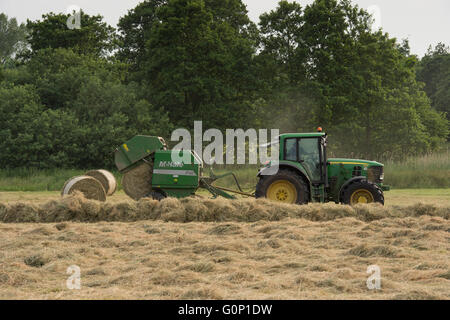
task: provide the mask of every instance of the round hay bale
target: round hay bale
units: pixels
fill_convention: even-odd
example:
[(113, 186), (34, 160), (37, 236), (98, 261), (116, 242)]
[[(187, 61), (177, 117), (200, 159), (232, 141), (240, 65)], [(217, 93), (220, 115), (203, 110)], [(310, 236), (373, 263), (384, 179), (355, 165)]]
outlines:
[(106, 170), (100, 169), (102, 170), (94, 170), (90, 171), (85, 174), (86, 176), (90, 176), (98, 180), (102, 185), (105, 191), (107, 196), (112, 196), (115, 192), (117, 188), (117, 183), (115, 178), (113, 174), (110, 172)]
[(151, 164), (144, 162), (124, 174), (122, 180), (122, 186), (126, 194), (134, 200), (138, 200), (149, 195), (152, 191), (152, 187), (151, 182), (153, 169)]
[(101, 183), (96, 179), (92, 177), (88, 176), (77, 176), (79, 177), (74, 177), (67, 181), (64, 185), (63, 189), (61, 193), (62, 196), (71, 194), (76, 191), (80, 191), (84, 196), (87, 199), (102, 201), (106, 201), (106, 193)]

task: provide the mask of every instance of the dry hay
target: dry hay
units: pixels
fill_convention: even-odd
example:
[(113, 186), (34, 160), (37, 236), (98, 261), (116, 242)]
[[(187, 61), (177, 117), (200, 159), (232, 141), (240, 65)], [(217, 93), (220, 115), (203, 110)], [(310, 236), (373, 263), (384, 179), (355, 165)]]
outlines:
[[(283, 213), (273, 217), (271, 209), (265, 208), (262, 217), (281, 221), (231, 222), (202, 222), (176, 223), (163, 221), (176, 218), (188, 221), (194, 219), (239, 219), (233, 211), (240, 208), (248, 213), (241, 220), (258, 218), (253, 211), (270, 203), (248, 200), (206, 200), (197, 207), (192, 199), (163, 201), (144, 200), (124, 202), (116, 205), (83, 199), (80, 195), (75, 195), (47, 204), (46, 210), (54, 213), (53, 217), (41, 212), (41, 206), (36, 207), (40, 219), (72, 219), (109, 220), (151, 218), (157, 221), (80, 223), (74, 222), (39, 224), (0, 224), (0, 299), (245, 299), (353, 299), (450, 299), (449, 221), (441, 217), (445, 209), (426, 209), (422, 206), (403, 207), (394, 212), (388, 208), (369, 206), (369, 214), (338, 219), (339, 208), (354, 215), (362, 211), (336, 205), (318, 205), (300, 206), (301, 210), (290, 213), (294, 218), (284, 218), (290, 207), (282, 206)], [(66, 289), (67, 267), (74, 264), (81, 268), (81, 290)], [(381, 290), (367, 289), (367, 267), (375, 264), (381, 269)], [(174, 209), (177, 214), (171, 216), (169, 210)], [(428, 226), (441, 225), (439, 229)]]
[(106, 194), (105, 190), (100, 182), (96, 179), (92, 177), (88, 176), (78, 176), (70, 179), (65, 183), (62, 190), (61, 195), (64, 196), (72, 194), (76, 191), (81, 192), (85, 198), (95, 200), (102, 201), (106, 201)]
[(134, 200), (138, 200), (150, 194), (152, 190), (151, 182), (152, 176), (152, 171), (153, 169), (150, 163), (143, 162), (143, 163), (132, 169), (124, 174), (122, 180), (122, 186), (126, 194)]
[[(83, 222), (118, 221), (162, 220), (168, 222), (226, 222), (230, 221), (241, 222), (278, 221), (289, 218), (302, 219), (313, 221), (331, 221), (344, 218), (354, 218), (358, 220), (367, 222), (381, 220), (387, 218), (397, 218), (416, 217), (425, 215), (438, 217), (448, 220), (450, 216), (450, 207), (419, 204), (405, 207), (385, 207), (378, 204), (350, 206), (331, 204), (324, 204), (294, 205), (275, 203), (265, 199), (240, 199), (236, 200), (218, 199), (200, 199), (192, 197), (183, 199), (169, 198), (159, 201), (144, 198), (138, 201), (127, 201), (116, 203), (107, 203), (86, 199), (83, 193), (74, 192), (60, 200), (55, 200), (39, 205), (28, 203), (0, 204), (0, 222), (52, 222), (75, 221)], [(426, 228), (437, 228), (433, 224)]]
[(106, 170), (101, 169), (99, 170), (93, 170), (89, 171), (84, 175), (89, 176), (90, 176), (98, 180), (102, 185), (105, 191), (107, 196), (112, 196), (115, 192), (117, 188), (117, 183), (115, 178), (113, 174), (110, 172)]

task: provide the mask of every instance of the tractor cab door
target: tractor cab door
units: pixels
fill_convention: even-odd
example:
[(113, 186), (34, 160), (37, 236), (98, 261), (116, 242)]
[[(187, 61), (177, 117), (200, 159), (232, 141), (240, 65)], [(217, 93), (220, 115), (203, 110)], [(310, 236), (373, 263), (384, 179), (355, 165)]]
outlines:
[(320, 139), (316, 137), (309, 138), (290, 138), (286, 139), (285, 144), (285, 154), (284, 156), (285, 160), (300, 162), (303, 166), (307, 172), (312, 183), (320, 183), (323, 181), (322, 176), (322, 161), (323, 156), (321, 155), (323, 148)]
[(303, 138), (298, 140), (298, 150), (299, 154), (298, 156), (299, 160), (303, 165), (310, 176), (311, 182), (321, 182), (321, 167), (320, 146), (319, 142), (317, 138)]

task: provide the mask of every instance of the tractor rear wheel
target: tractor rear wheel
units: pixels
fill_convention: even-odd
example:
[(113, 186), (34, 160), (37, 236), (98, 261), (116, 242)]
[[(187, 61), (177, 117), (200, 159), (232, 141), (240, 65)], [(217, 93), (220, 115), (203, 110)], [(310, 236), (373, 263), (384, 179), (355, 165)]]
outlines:
[(309, 202), (309, 188), (303, 179), (297, 174), (289, 170), (280, 170), (276, 175), (261, 176), (256, 188), (255, 194), (256, 198), (262, 198), (264, 197), (271, 200), (286, 203), (305, 204)]
[(372, 203), (376, 202), (380, 203), (384, 205), (384, 198), (383, 191), (375, 184), (366, 180), (360, 180), (352, 183), (343, 191), (342, 197), (342, 201), (344, 204), (355, 205), (359, 203)]

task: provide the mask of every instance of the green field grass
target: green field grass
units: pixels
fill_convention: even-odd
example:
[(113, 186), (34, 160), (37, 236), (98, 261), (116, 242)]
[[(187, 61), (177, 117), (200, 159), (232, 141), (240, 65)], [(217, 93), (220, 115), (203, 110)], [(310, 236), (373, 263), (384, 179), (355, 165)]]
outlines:
[(445, 152), (416, 157), (410, 157), (401, 162), (385, 162), (385, 182), (395, 188), (450, 188), (450, 154), (449, 149)]
[[(0, 170), (0, 191), (60, 191), (67, 180), (75, 176), (82, 175), (89, 170), (55, 169), (47, 169), (43, 170), (33, 169), (28, 169), (20, 168), (22, 169)], [(120, 187), (120, 174), (117, 172), (113, 172)]]
[[(399, 162), (393, 162), (389, 161), (385, 162), (385, 183), (389, 185), (394, 189), (421, 188), (450, 188), (450, 153), (448, 149), (444, 152), (416, 157), (411, 157)], [(7, 170), (0, 170), (0, 191), (59, 191), (67, 180), (74, 176), (81, 175), (86, 171), (81, 170), (59, 169), (37, 170), (39, 169), (15, 169)], [(259, 167), (254, 165), (244, 165), (242, 166), (235, 166), (219, 167), (214, 170), (217, 175), (230, 171), (235, 173), (241, 185), (245, 191), (250, 191), (255, 188), (257, 181), (256, 175)], [(227, 177), (217, 182), (217, 185), (230, 188), (235, 188), (235, 184), (232, 177)], [(121, 188), (121, 176), (117, 171), (113, 171), (118, 183), (119, 191)], [(204, 174), (209, 176), (209, 170), (207, 167)]]
[(61, 189), (65, 181), (74, 176), (83, 174), (83, 172), (79, 170), (53, 169), (47, 170), (31, 169), (19, 168), (21, 169), (0, 170), (0, 191), (56, 191)]

